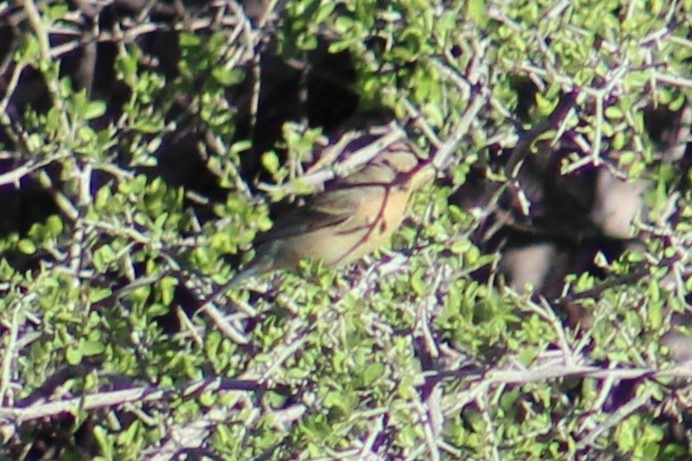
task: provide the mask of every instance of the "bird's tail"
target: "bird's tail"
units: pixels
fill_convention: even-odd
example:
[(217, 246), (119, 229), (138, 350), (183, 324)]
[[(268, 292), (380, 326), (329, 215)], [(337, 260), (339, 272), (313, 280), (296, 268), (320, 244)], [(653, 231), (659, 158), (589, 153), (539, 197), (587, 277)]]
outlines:
[(225, 293), (232, 289), (237, 287), (248, 279), (267, 272), (266, 266), (263, 262), (261, 257), (250, 262), (245, 268), (240, 271), (228, 281), (218, 288), (204, 301), (200, 305), (198, 310), (201, 311), (207, 308), (208, 306), (217, 304), (221, 299)]

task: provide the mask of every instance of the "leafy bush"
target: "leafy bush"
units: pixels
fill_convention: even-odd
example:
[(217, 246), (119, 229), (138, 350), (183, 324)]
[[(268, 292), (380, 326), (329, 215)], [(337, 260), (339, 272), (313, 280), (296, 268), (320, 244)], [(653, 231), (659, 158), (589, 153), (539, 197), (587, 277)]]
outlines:
[[(0, 89), (2, 219), (0, 245), (2, 360), (0, 379), (0, 422), (7, 458), (169, 459), (180, 456), (239, 459), (687, 459), (691, 452), (689, 336), (692, 193), (690, 186), (690, 14), (687, 2), (433, 0), (334, 2), (296, 0), (285, 2), (41, 2), (29, 0), (0, 6), (3, 42)], [(406, 222), (389, 247), (349, 267), (332, 272), (308, 260), (296, 271), (265, 275), (227, 293), (215, 306), (197, 310), (251, 255), (253, 237), (271, 227), (275, 209), (346, 170), (347, 159), (328, 156), (342, 134), (363, 131), (382, 119), (399, 121), (416, 147), (429, 152), (441, 168), (437, 181), (417, 194)], [(549, 267), (526, 285), (507, 255), (543, 247)]]

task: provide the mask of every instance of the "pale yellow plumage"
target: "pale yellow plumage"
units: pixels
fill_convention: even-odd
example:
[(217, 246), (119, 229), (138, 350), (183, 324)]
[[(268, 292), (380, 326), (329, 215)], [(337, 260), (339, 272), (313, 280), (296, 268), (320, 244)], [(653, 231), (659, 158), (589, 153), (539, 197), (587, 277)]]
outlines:
[(275, 270), (296, 267), (300, 260), (307, 258), (322, 262), (326, 267), (332, 268), (351, 263), (385, 244), (402, 223), (411, 194), (434, 177), (434, 169), (430, 163), (419, 158), (407, 141), (399, 141), (389, 146), (360, 170), (349, 176), (335, 180), (322, 192), (310, 198), (307, 203), (285, 218), (277, 221), (272, 230), (257, 238), (256, 257), (229, 282), (214, 295), (210, 301), (247, 278)]

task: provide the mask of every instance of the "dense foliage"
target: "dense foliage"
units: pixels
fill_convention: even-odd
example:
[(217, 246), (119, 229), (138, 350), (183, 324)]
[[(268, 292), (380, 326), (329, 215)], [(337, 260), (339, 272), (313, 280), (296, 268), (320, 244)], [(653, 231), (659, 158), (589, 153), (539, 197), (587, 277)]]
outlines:
[[(15, 459), (196, 459), (688, 459), (692, 451), (690, 321), (692, 210), (690, 127), (692, 5), (686, 0), (477, 0), (194, 2), (24, 0), (0, 4), (0, 359), (0, 456)], [(268, 274), (231, 291), (213, 310), (196, 308), (252, 256), (253, 238), (271, 227), (275, 213), (321, 186), (304, 179), (311, 173), (341, 174), (347, 155), (325, 160), (339, 138), (395, 119), (421, 151), (449, 153), (437, 180), (416, 195), (409, 217), (388, 248), (336, 272), (307, 260), (298, 271)], [(540, 248), (529, 260), (509, 257)], [(542, 273), (532, 261), (548, 262)]]

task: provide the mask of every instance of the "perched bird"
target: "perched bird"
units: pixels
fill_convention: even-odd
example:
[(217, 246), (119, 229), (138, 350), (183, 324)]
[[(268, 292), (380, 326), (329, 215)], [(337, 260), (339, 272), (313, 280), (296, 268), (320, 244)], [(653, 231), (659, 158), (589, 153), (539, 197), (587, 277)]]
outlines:
[(356, 173), (334, 180), (326, 185), (325, 190), (311, 197), (304, 206), (299, 207), (285, 218), (277, 220), (271, 230), (256, 239), (256, 257), (232, 279), (214, 293), (205, 304), (212, 303), (225, 292), (248, 278), (276, 270), (296, 267), (301, 259), (308, 258), (322, 262), (326, 267), (333, 268), (353, 262), (383, 245), (400, 226), (404, 219), (408, 202), (413, 193), (434, 177), (435, 172), (431, 162), (420, 158), (407, 140), (400, 140), (388, 146)]

